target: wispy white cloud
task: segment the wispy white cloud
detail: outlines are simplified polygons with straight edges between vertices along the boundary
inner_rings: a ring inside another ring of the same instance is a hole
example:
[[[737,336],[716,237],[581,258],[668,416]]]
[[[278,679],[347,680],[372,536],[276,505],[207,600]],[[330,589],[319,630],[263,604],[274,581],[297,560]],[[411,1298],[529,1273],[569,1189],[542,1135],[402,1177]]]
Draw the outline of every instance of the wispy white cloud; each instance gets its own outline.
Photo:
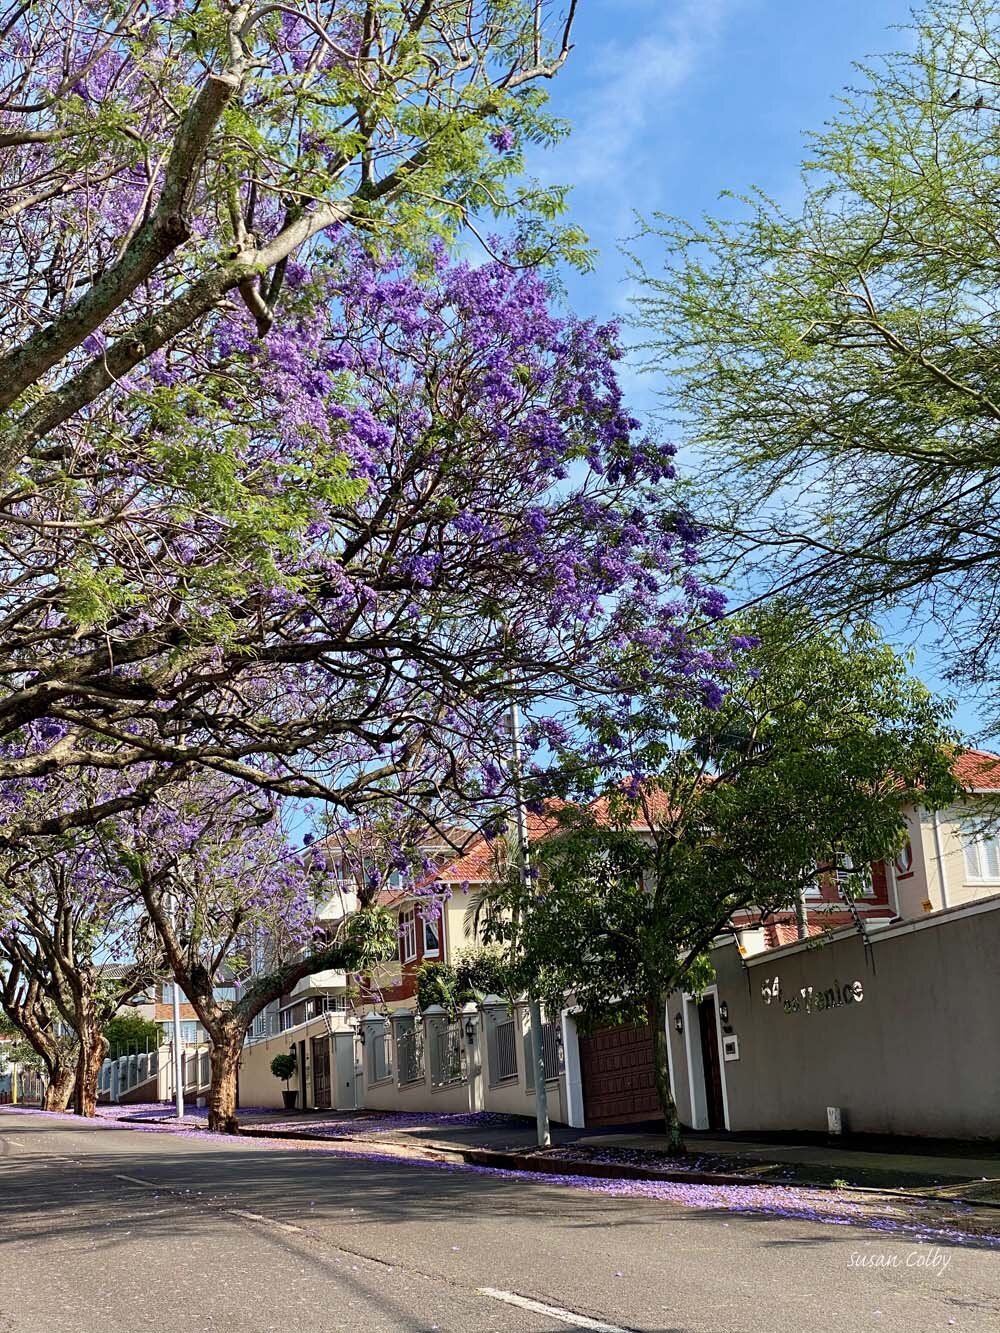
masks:
[[[609,8],[621,12],[627,40],[606,42],[586,60],[572,138],[559,153],[561,172],[580,187],[613,185],[615,179],[631,173],[644,156],[647,140],[662,141],[664,118],[677,119],[680,94],[690,79],[713,58],[713,52],[724,22],[741,0],[656,0],[636,5],[622,5],[620,1]]]
[[[588,0],[589,23],[582,23],[565,81],[554,88],[554,110],[569,114],[573,133],[554,152],[534,154],[528,168],[543,179],[572,183],[571,215],[582,224],[600,255],[598,271],[586,284],[585,304],[593,313],[623,314],[629,305],[630,287],[626,277],[627,266],[617,249],[636,231],[635,216],[670,209],[676,176],[670,146],[690,138],[693,113],[687,99],[697,95],[695,81],[718,65],[728,19],[753,0]]]

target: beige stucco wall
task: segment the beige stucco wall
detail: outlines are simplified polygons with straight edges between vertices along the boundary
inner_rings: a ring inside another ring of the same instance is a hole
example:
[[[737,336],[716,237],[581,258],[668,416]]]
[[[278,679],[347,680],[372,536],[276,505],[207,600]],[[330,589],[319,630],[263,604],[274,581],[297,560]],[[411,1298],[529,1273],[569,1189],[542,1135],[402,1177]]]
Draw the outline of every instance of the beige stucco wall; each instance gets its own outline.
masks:
[[[722,1062],[731,1130],[827,1130],[826,1107],[842,1107],[848,1131],[970,1138],[1000,1138],[1000,1041],[996,1021],[1000,1010],[1000,896],[979,907],[931,915],[872,936],[873,971],[857,934],[841,936],[819,948],[792,946],[753,958],[745,971],[732,945],[714,951],[719,999],[727,1001],[732,1031],[739,1038],[740,1060]],[[667,1014],[676,1099],[683,1122],[693,1123],[691,1087],[698,1091],[699,1049],[696,1012],[689,1005],[683,1037],[672,1025],[682,997],[672,997]],[[777,978],[784,998],[800,996],[801,988],[813,986],[813,1011],[786,1012],[783,1002],[764,1003],[762,985]],[[863,1000],[821,1009],[814,998],[828,989],[860,982]],[[695,1076],[689,1076],[689,1049]]]
[[[935,834],[935,817],[925,812],[919,816],[918,837],[911,839],[915,852],[918,845],[925,870],[927,891],[923,896],[932,903],[934,910],[986,899],[1000,891],[1000,881],[988,883],[969,880],[965,866],[963,822],[983,817],[985,805],[971,797],[965,804],[939,812],[937,816],[937,838]],[[902,916],[917,916],[923,909],[922,904],[904,890],[904,881],[898,880],[906,910],[900,910]],[[915,817],[911,819],[911,827],[918,823]]]
[[[373,1083],[368,1082],[368,1059],[364,1059],[364,1085],[363,1102],[366,1109],[421,1112],[458,1113],[485,1111],[533,1117],[535,1113],[534,1091],[527,1088],[523,1050],[527,1019],[523,1007],[518,1006],[521,1041],[518,1050],[518,1077],[496,1085],[491,1082],[488,1057],[489,1044],[484,1034],[484,1023],[490,1020],[480,1012],[476,1024],[476,1038],[470,1050],[468,1043],[464,1044],[466,1078],[459,1082],[436,1087],[432,1084],[428,1050],[428,1043],[424,1044],[423,1080],[403,1085],[398,1084],[398,1062],[393,1044],[392,1077]],[[565,1124],[567,1100],[563,1076],[547,1082],[550,1119]]]
[[[445,924],[445,953],[448,960],[454,962],[456,955],[476,946],[480,943],[475,936],[467,932],[466,915],[476,892],[476,886],[471,886],[466,894],[459,886],[455,888],[451,897],[445,902],[443,912]]]
[[[321,1016],[307,1023],[244,1047],[239,1076],[241,1105],[245,1107],[281,1107],[285,1081],[276,1079],[270,1070],[271,1060],[278,1054],[288,1053],[291,1046],[304,1040],[306,1044],[306,1075],[309,1094],[308,1105],[312,1107],[311,1060],[311,1038],[316,1037],[329,1037],[325,1019]],[[288,1085],[292,1088],[300,1088],[299,1076],[297,1072]]]

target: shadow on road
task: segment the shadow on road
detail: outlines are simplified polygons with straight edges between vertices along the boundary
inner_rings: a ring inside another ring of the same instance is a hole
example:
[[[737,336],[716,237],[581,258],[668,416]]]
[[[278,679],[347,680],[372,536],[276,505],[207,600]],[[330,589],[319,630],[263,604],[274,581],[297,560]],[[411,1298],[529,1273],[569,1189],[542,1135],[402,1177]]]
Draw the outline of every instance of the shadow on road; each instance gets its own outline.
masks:
[[[191,1131],[190,1136],[103,1128],[0,1114],[0,1132],[24,1146],[12,1151],[0,1138],[0,1246],[24,1237],[26,1231],[71,1243],[77,1235],[111,1248],[125,1237],[175,1235],[180,1216],[192,1243],[211,1236],[220,1212],[239,1207],[309,1231],[311,1219],[337,1225],[336,1244],[377,1259],[380,1246],[372,1232],[407,1223],[461,1225],[463,1217],[518,1221],[538,1217],[553,1231],[655,1227],[680,1221],[694,1228],[721,1224],[754,1228],[777,1219],[802,1226],[800,1234],[769,1237],[765,1243],[784,1248],[810,1248],[842,1244],[855,1227],[830,1223],[780,1212],[737,1212],[727,1208],[695,1208],[672,1202],[507,1177],[489,1169],[393,1160],[360,1150],[357,1157],[285,1141],[235,1139],[230,1146]],[[111,1189],[121,1201],[120,1214],[109,1222],[106,1207]],[[910,1236],[882,1233],[885,1240],[908,1241]],[[980,1248],[972,1237],[963,1246]]]

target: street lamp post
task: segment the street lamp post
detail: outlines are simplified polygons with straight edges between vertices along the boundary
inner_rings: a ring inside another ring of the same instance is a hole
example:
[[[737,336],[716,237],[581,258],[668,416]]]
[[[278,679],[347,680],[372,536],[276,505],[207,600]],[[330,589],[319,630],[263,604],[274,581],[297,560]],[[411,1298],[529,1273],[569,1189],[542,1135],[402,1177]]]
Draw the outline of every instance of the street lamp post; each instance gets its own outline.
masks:
[[[541,1006],[536,995],[532,992],[529,996],[529,1020],[531,1053],[533,1062],[537,1141],[539,1147],[549,1147],[551,1142],[545,1075]],[[526,816],[523,802],[521,774],[522,762],[519,707],[513,700],[510,707],[510,725],[518,859],[523,886],[527,889],[529,882],[529,847]]]
[[[179,987],[175,978],[172,983],[172,1017],[174,1060],[175,1101],[176,1115],[177,1120],[183,1119],[184,1113],[183,1067],[184,1057],[181,1042],[181,1011]],[[179,901],[175,897],[175,924],[179,915]]]

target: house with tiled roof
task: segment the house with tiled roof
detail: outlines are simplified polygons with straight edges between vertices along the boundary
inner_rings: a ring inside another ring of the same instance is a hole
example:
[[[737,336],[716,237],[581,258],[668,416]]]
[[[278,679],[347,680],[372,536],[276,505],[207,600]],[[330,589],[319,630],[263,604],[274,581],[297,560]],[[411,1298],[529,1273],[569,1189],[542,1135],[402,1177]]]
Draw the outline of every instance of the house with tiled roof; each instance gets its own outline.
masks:
[[[982,1054],[994,1045],[993,1020],[1000,1000],[1000,756],[976,749],[956,754],[953,770],[964,791],[952,807],[937,811],[906,807],[907,842],[893,860],[870,868],[864,894],[849,912],[833,873],[822,874],[806,906],[808,938],[802,939],[791,914],[717,942],[711,954],[716,981],[700,995],[676,994],[668,1000],[666,1017],[671,1083],[682,1124],[709,1130],[900,1134],[1000,1139],[1000,1066]],[[588,1097],[584,1077],[583,1124],[642,1117],[647,1113],[649,1063],[639,1060],[613,1108]]]
[[[465,829],[461,835],[464,846],[457,855],[447,856],[442,848],[436,848],[438,868],[424,880],[409,889],[389,887],[380,894],[379,903],[397,913],[399,945],[397,957],[374,977],[369,991],[363,998],[367,1009],[416,1005],[418,969],[426,962],[455,962],[458,953],[479,943],[469,909],[476,892],[506,874],[509,852],[507,839],[502,833],[494,837]],[[553,801],[547,814],[528,813],[526,819],[529,844],[554,832],[559,827]]]
[[[673,995],[664,1014],[671,1056],[671,1078],[685,1124],[712,1129],[817,1128],[830,1104],[862,1128],[939,1127],[940,1132],[979,1132],[984,1119],[967,1096],[951,1114],[936,1096],[922,1108],[902,1105],[892,1083],[912,1091],[912,1079],[893,1064],[867,1069],[861,1084],[850,1062],[850,1042],[895,1041],[905,1051],[916,1013],[928,1005],[927,1030],[942,1044],[940,968],[929,948],[938,948],[969,995],[984,982],[973,952],[1000,923],[1000,844],[987,818],[1000,793],[1000,758],[983,751],[963,751],[954,762],[965,795],[948,811],[904,810],[908,840],[894,860],[859,870],[846,865],[820,868],[805,900],[806,940],[791,909],[761,923],[744,912],[712,949],[718,980],[701,995]],[[451,962],[476,942],[468,908],[477,891],[507,872],[507,839],[474,833],[460,846],[436,848],[437,871],[415,889],[389,882],[379,901],[398,916],[398,956],[350,1003],[353,1021],[334,1033],[315,1014],[279,1033],[277,1049],[292,1043],[300,1059],[303,1099],[313,1105],[331,1093],[315,1071],[331,1059],[342,1067],[333,1096],[337,1107],[358,1104],[382,1109],[501,1110],[531,1114],[532,1098],[524,1006],[494,995],[460,1015],[417,1011],[417,971],[427,961]],[[578,1032],[571,1007],[545,1023],[546,1079],[553,1119],[589,1126],[656,1121],[659,1112],[652,1072],[650,1029],[618,1026]],[[846,1106],[837,1107],[820,1025],[763,1031],[756,1007],[765,980],[776,1013],[795,1014],[799,998],[780,990],[784,976],[802,981],[802,1012],[848,1014],[831,1027]],[[529,842],[554,836],[563,822],[553,806],[528,818]],[[260,1105],[279,1092],[266,1072],[253,1085],[245,1068],[247,1094]],[[666,814],[663,794],[654,793],[645,815],[654,820]],[[796,1037],[794,1054],[774,1068],[784,1036]],[[848,903],[843,880],[862,883],[861,896]],[[598,800],[589,809],[601,823],[608,817],[607,804]],[[886,980],[873,978],[877,958],[885,959]],[[770,1102],[768,1088],[783,1089]]]
[[[895,858],[863,868],[863,893],[850,908],[845,901],[841,882],[855,869],[849,866],[820,870],[804,897],[809,936],[856,925],[859,917],[867,929],[879,930],[900,919],[909,919],[987,898],[1000,891],[1000,757],[982,750],[962,750],[953,761],[953,772],[965,791],[959,801],[948,809],[933,812],[914,805],[903,810],[907,828],[907,841]],[[764,925],[759,938],[741,937],[745,952],[781,947],[799,938],[793,911],[776,915]],[[750,924],[746,916],[734,924]]]

